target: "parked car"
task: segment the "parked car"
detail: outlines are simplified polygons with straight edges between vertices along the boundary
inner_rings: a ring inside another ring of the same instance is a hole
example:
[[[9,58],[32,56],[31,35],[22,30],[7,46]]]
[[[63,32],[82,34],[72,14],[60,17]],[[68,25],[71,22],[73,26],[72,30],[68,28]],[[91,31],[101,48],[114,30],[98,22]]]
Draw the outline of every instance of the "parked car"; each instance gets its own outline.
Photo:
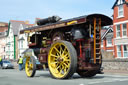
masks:
[[[11,62],[7,60],[3,60],[3,64],[2,69],[6,69],[9,68],[13,69],[14,67],[14,66]]]

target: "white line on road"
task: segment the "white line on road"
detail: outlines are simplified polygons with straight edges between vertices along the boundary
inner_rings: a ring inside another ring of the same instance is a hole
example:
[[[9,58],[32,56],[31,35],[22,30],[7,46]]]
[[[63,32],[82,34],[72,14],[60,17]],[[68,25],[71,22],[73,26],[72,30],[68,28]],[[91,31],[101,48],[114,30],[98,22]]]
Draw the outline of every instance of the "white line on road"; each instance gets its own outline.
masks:
[[[82,83],[80,84],[78,85],[85,85]]]
[[[128,81],[128,79],[124,79],[118,78],[119,79],[115,79],[103,81],[97,81],[88,83],[88,85],[95,84],[104,83],[108,83],[120,81]]]

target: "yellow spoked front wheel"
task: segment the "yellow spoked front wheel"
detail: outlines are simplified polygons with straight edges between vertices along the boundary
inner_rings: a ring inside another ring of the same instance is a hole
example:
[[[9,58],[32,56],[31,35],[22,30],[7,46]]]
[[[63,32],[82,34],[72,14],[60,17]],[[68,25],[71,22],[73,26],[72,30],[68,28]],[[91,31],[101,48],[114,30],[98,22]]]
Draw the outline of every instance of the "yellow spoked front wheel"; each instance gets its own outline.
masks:
[[[77,55],[75,49],[70,42],[64,41],[55,41],[57,42],[53,43],[49,51],[48,60],[49,72],[50,70],[51,75],[55,78],[60,79],[64,79],[69,78],[73,75],[76,70],[77,64]]]
[[[25,66],[26,75],[29,77],[33,77],[35,75],[36,71],[36,61],[34,57],[32,56],[30,57],[26,57],[26,61]]]

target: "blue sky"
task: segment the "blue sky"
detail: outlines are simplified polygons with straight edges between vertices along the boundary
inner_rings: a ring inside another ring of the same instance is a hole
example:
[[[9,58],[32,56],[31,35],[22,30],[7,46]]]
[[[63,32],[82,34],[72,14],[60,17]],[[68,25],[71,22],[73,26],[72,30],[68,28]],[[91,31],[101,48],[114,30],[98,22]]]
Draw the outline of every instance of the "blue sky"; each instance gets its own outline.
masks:
[[[113,12],[113,10],[111,9],[113,5],[116,0],[0,0],[0,10],[1,8],[0,15],[0,22],[9,22],[9,20],[24,20],[22,21],[28,20],[31,22],[29,23],[34,23],[35,18],[46,18],[53,15],[57,15],[64,19],[73,18],[71,17],[76,17],[89,14],[96,13],[100,13],[105,14],[109,16],[112,16]]]

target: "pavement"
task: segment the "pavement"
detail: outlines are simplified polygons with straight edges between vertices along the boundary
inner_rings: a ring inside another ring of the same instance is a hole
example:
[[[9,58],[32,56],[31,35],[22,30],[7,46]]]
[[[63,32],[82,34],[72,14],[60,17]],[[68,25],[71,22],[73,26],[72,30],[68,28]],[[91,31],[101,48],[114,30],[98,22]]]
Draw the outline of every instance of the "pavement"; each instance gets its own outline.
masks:
[[[128,77],[128,71],[126,70],[104,70],[102,71],[106,74],[114,74],[127,75]]]

